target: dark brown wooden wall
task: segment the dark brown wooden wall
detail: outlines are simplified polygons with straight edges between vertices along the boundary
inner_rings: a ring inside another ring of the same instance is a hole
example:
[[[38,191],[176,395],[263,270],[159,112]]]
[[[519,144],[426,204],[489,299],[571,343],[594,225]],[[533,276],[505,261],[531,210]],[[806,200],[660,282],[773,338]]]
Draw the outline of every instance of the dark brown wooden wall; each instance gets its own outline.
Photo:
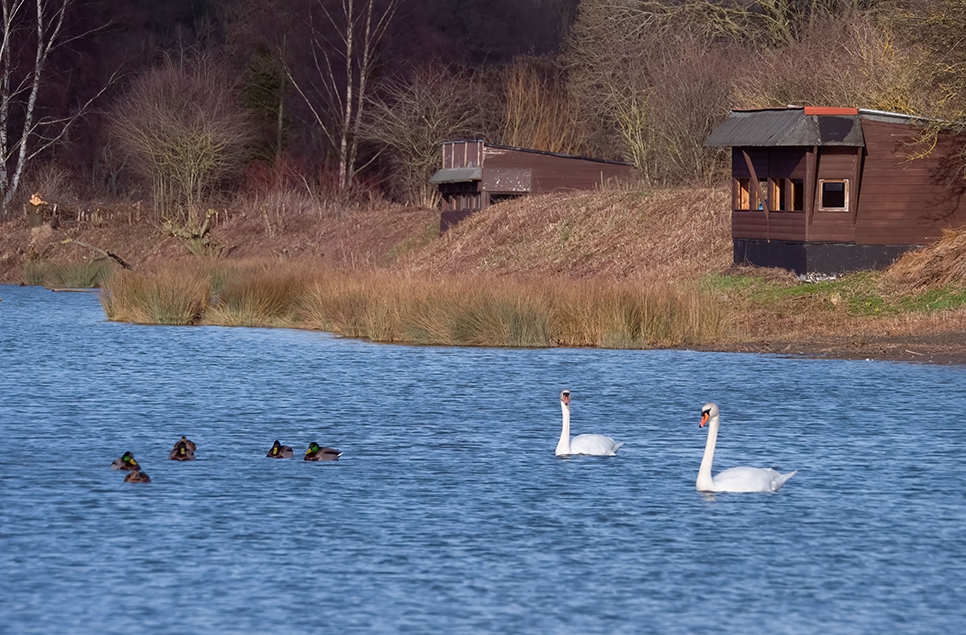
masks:
[[[763,210],[732,210],[732,237],[737,238],[758,238],[768,240],[799,241],[805,240],[805,212],[772,212],[766,216]]]
[[[751,178],[744,154],[748,153],[758,178],[802,178],[813,190],[806,194],[806,213],[749,211],[732,210],[732,234],[734,238],[820,242],[852,242],[870,245],[903,245],[926,244],[940,238],[943,227],[966,225],[966,183],[953,157],[966,143],[966,135],[941,134],[935,150],[923,158],[910,160],[912,155],[922,150],[915,142],[920,129],[909,124],[862,120],[866,146],[861,156],[851,147],[819,147],[815,156],[815,174],[806,174],[809,150],[805,148],[732,148],[732,172],[734,178]],[[850,179],[850,200],[849,212],[823,212],[818,209],[818,179]]]
[[[593,189],[605,182],[624,181],[632,177],[633,166],[601,162],[571,157],[565,157],[486,146],[484,150],[484,174],[491,169],[499,169],[530,170],[531,180],[531,193],[546,193],[558,191],[581,190]]]
[[[804,148],[775,148],[765,149],[733,148],[732,155],[732,173],[735,178],[750,178],[750,174],[743,154],[743,150],[748,152],[756,172],[759,178],[804,178],[806,169],[805,158],[806,152]]]
[[[939,238],[944,227],[959,226],[966,223],[966,185],[952,157],[966,141],[951,134],[942,134],[935,150],[924,158],[909,161],[910,155],[921,148],[914,143],[918,129],[908,125],[862,120],[866,147],[855,233],[857,244],[925,244]]]
[[[819,179],[848,179],[850,189],[860,187],[855,181],[857,154],[857,149],[853,147],[820,147],[817,154],[817,174],[814,183],[815,190],[811,198],[812,204],[811,222],[807,226],[806,240],[813,242],[853,242],[855,238],[855,227],[853,221],[853,205],[849,206],[849,211],[824,212],[819,210]]]
[[[788,211],[778,212],[770,212],[767,216],[763,210],[732,210],[732,236],[736,238],[751,238],[768,240],[801,241],[805,240],[805,213]],[[752,178],[743,152],[747,151],[758,178],[805,178],[806,163],[805,159],[806,151],[802,148],[785,148],[753,149],[732,148],[732,171],[734,178]]]

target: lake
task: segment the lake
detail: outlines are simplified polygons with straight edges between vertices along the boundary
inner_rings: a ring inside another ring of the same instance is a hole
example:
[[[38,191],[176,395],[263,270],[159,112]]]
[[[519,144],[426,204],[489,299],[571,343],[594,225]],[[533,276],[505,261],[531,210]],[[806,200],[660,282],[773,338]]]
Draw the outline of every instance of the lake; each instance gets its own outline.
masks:
[[[0,434],[0,632],[19,633],[617,633],[954,633],[966,622],[966,482],[964,428],[966,367],[676,351],[445,348],[380,345],[307,331],[206,327],[152,327],[107,322],[94,293],[54,293],[41,288],[0,286]],[[778,493],[702,495],[694,490],[707,432],[697,426],[704,402],[717,401],[722,412],[714,472],[740,465],[800,471]],[[559,392],[572,390],[573,433],[600,432],[625,443],[616,457],[554,457],[561,424]],[[153,482],[128,484],[109,464],[129,450]],[[337,462],[312,463],[299,458],[312,440],[344,452]],[[166,459],[181,434],[197,442],[197,460],[183,463]],[[296,459],[272,460],[264,457],[275,438],[295,449]]]

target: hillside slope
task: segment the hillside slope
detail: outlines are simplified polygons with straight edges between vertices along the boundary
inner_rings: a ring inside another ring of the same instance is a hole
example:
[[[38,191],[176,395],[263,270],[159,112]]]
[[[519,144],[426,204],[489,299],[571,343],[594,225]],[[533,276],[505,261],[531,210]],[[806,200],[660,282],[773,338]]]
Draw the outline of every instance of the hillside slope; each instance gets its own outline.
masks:
[[[400,260],[399,265],[416,270],[451,271],[479,271],[501,274],[547,275],[644,279],[691,279],[728,268],[732,258],[728,193],[724,188],[682,189],[665,190],[584,192],[545,195],[503,202],[470,217],[438,239],[406,254]]]
[[[690,278],[729,266],[731,253],[726,194],[723,189],[684,189],[680,190],[588,192],[546,195],[507,201],[480,212],[440,237],[437,210],[388,205],[343,213],[267,214],[218,213],[210,237],[226,259],[302,259],[345,268],[403,268],[415,271],[509,274],[628,277]],[[32,262],[75,263],[103,257],[92,250],[63,242],[70,238],[117,254],[135,267],[193,257],[183,243],[145,220],[137,221],[128,209],[87,214],[84,220],[62,220],[55,226],[29,227],[24,217],[0,225],[0,282],[20,283],[25,265]]]

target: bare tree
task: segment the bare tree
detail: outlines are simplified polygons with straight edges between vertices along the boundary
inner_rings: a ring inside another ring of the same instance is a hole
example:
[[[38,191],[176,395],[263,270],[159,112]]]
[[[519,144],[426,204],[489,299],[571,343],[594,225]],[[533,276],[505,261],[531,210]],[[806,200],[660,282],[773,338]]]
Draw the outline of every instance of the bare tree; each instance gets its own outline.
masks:
[[[369,85],[374,70],[377,48],[388,27],[397,5],[397,0],[389,0],[382,9],[377,11],[374,0],[337,0],[336,10],[330,9],[326,0],[316,0],[325,24],[317,28],[313,24],[312,57],[314,64],[314,77],[304,80],[297,78],[292,71],[288,71],[288,77],[311,111],[315,122],[334,154],[338,165],[338,186],[343,190],[351,186],[355,178],[360,126],[363,119]]]
[[[520,56],[502,70],[504,109],[504,119],[501,142],[508,145],[579,155],[583,150],[583,123],[566,87],[566,75],[564,69],[550,57],[540,58]]]
[[[6,217],[11,203],[17,194],[25,171],[30,161],[62,139],[71,125],[86,112],[91,103],[106,90],[105,86],[73,113],[63,117],[38,117],[38,103],[42,87],[47,79],[47,67],[51,52],[75,38],[65,36],[64,25],[66,15],[74,4],[73,0],[0,0],[2,12],[2,39],[0,43],[0,217]]]
[[[912,156],[918,158],[931,154],[944,144],[939,134],[952,131],[957,133],[956,150],[944,150],[954,154],[945,171],[958,173],[958,178],[966,180],[966,147],[959,141],[966,132],[966,0],[907,0],[899,6],[904,10],[886,14],[885,19],[891,23],[897,36],[922,63],[914,66],[916,86],[923,93],[911,111],[929,118],[918,141],[917,148]]]
[[[583,111],[585,120],[597,122],[597,131],[589,137],[595,154],[607,158],[620,158],[635,164],[649,181],[660,183],[713,180],[721,169],[722,157],[715,151],[702,148],[704,139],[729,108],[733,68],[741,68],[732,54],[733,45],[727,42],[716,42],[688,29],[674,26],[650,4],[616,0],[582,0],[578,20],[571,31],[567,54],[571,94]]]
[[[817,20],[798,42],[779,51],[747,57],[745,72],[738,77],[736,84],[736,105],[743,107],[770,107],[799,104],[860,107],[899,112],[912,113],[933,100],[924,100],[926,84],[923,79],[929,76],[928,60],[915,50],[903,45],[894,35],[891,28],[875,15],[857,13],[844,20]]]
[[[438,203],[438,190],[427,182],[439,165],[442,142],[464,138],[485,138],[487,129],[493,125],[489,118],[500,115],[494,105],[494,98],[477,79],[466,73],[452,73],[438,66],[418,69],[409,80],[389,79],[381,85],[380,97],[373,99],[363,134],[369,139],[389,148],[393,169],[393,179],[402,196],[412,203],[432,207]]]
[[[146,72],[136,79],[113,113],[114,132],[121,148],[130,156],[136,169],[152,183],[156,215],[195,224],[201,223],[198,205],[225,179],[243,166],[246,143],[251,139],[251,129],[245,112],[239,103],[237,83],[222,64],[209,56],[186,60],[166,59],[162,66]]]

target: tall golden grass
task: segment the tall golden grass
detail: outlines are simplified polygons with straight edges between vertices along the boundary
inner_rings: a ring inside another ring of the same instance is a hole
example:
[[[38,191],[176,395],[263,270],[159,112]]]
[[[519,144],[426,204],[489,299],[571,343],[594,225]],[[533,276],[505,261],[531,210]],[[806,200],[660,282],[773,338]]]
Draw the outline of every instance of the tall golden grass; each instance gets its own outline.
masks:
[[[110,320],[165,324],[205,324],[308,328],[380,342],[462,346],[651,348],[698,345],[719,340],[727,333],[727,313],[698,292],[661,283],[609,282],[563,278],[514,278],[483,275],[437,275],[385,270],[359,271],[312,268],[305,264],[275,262],[215,263],[158,270],[153,273],[119,272],[105,284],[100,299]]]
[[[197,267],[185,267],[177,269],[161,270],[153,273],[143,273],[124,270],[117,272],[102,287],[100,301],[109,320],[144,324],[183,325],[197,324],[209,304],[209,285],[204,269]]]

